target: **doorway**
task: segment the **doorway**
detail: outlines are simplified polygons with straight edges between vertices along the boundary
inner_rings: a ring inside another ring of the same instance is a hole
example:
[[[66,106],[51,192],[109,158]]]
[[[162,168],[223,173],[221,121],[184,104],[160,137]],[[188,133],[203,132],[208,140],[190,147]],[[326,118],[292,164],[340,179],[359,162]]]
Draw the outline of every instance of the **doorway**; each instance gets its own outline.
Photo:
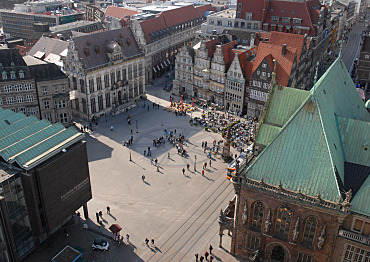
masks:
[[[278,245],[274,247],[271,254],[271,260],[273,261],[280,262],[284,262],[285,258],[285,252],[283,248],[279,245]]]

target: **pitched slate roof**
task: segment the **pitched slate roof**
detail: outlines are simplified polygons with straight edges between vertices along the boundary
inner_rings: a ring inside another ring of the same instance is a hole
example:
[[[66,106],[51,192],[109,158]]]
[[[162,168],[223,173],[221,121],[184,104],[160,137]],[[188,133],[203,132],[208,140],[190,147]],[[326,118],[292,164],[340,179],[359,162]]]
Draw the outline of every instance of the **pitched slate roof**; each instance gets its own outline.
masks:
[[[33,65],[29,67],[32,75],[34,76],[36,81],[42,81],[56,79],[66,79],[68,78],[61,70],[56,64],[51,63],[47,63],[45,64]]]
[[[0,82],[7,81],[13,81],[20,80],[19,71],[23,70],[24,76],[25,80],[26,79],[31,77],[29,70],[25,62],[17,49],[13,48],[7,49],[8,48],[4,49],[0,49],[0,73],[5,72],[7,73],[7,79],[0,78]],[[16,78],[15,79],[11,79],[10,71],[14,71],[15,73]]]
[[[85,136],[73,127],[65,128],[61,123],[53,124],[45,120],[39,120],[33,116],[27,117],[23,114],[14,112],[10,110],[4,110],[0,107],[0,155],[6,163],[16,163],[23,169],[29,170],[58,153],[62,150],[82,139]]]
[[[313,196],[320,194],[322,199],[336,202],[342,197],[342,193],[346,187],[345,172],[345,162],[369,166],[370,151],[359,146],[365,141],[370,141],[369,128],[370,115],[366,110],[362,101],[359,96],[342,60],[338,58],[310,91],[301,91],[310,93],[304,101],[290,117],[276,136],[247,169],[243,175],[248,178],[260,180],[263,175],[265,183],[277,185],[281,182],[283,188],[297,191],[301,187],[301,193]],[[356,204],[356,212],[370,216],[370,205],[364,206],[365,201],[369,198],[368,194],[364,196],[361,192],[369,192],[367,187],[368,179],[359,189],[353,200]],[[269,103],[277,103],[273,99],[278,96],[271,95]],[[271,122],[283,123],[283,120],[270,119]],[[268,104],[267,113],[272,109]],[[347,125],[353,125],[353,130]],[[355,123],[349,123],[356,119]],[[352,177],[357,175],[353,172]]]
[[[44,53],[44,57],[46,57],[50,55],[50,54],[54,54],[59,55],[68,48],[69,43],[66,41],[61,40],[44,36],[42,36],[35,44],[28,53],[28,55],[35,56],[37,52],[41,52]]]
[[[103,64],[107,64],[110,60],[109,61],[108,53],[112,51],[112,48],[119,46],[121,48],[123,57],[126,58],[132,57],[138,55],[142,53],[132,33],[131,28],[126,27],[118,29],[100,32],[86,35],[74,37],[73,40],[77,49],[80,60],[83,64],[85,68],[89,68],[98,66]],[[88,55],[85,53],[88,52]]]

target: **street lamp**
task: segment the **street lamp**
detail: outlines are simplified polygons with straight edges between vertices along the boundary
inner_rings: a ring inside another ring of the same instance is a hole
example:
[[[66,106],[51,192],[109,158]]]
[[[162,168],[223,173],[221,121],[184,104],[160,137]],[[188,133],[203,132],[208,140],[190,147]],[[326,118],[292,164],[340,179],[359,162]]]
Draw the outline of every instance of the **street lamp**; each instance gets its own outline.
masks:
[[[196,164],[197,156],[195,154],[195,160],[194,167],[194,171],[196,171]]]
[[[136,133],[138,133],[138,121],[136,119]]]

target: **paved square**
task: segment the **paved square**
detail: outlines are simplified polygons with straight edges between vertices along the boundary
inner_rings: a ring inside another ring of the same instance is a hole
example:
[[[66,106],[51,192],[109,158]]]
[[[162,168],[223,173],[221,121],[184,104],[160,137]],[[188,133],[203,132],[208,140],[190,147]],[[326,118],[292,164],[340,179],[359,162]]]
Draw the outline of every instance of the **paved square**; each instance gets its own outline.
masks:
[[[55,255],[60,247],[67,244],[84,250],[83,257],[89,261],[195,261],[194,253],[203,255],[211,243],[213,247],[215,261],[238,261],[225,250],[218,247],[218,216],[221,209],[225,207],[234,194],[232,185],[226,178],[227,164],[222,161],[220,154],[212,158],[212,167],[209,166],[209,161],[201,146],[201,141],[207,141],[208,145],[223,138],[219,134],[204,131],[204,128],[189,125],[190,116],[178,116],[161,108],[153,108],[151,102],[146,101],[149,111],[141,104],[128,112],[112,117],[100,119],[98,126],[94,125],[94,132],[86,136],[93,198],[88,204],[90,219],[68,228],[69,237],[65,237],[61,231],[55,239],[54,248],[40,250],[26,261],[36,261],[42,257],[49,259]],[[98,233],[108,236],[113,236],[108,227],[116,222],[123,228],[120,235],[130,234],[130,241],[119,244],[109,239],[111,246],[108,252],[91,251],[91,243]],[[189,154],[182,158],[168,141],[159,147],[153,147],[153,139],[164,136],[164,129],[176,131],[176,135],[183,134],[187,140],[184,147]],[[121,144],[131,137],[131,128],[133,132],[133,144],[130,149]],[[95,213],[103,211],[103,222],[100,226],[96,221]],[[148,98],[167,106],[170,102],[148,95]],[[230,246],[230,236],[224,236],[223,245],[227,250]],[[144,238],[155,239],[155,246],[145,245]],[[157,158],[160,168],[158,173],[155,166],[151,164],[151,158]],[[153,156],[147,157],[142,154],[150,146]],[[200,173],[204,162],[208,164],[204,176]],[[87,223],[92,232],[81,229],[83,223]],[[189,163],[191,168],[182,175],[182,169]],[[127,124],[127,114],[131,116],[131,125]],[[107,214],[106,206],[110,206],[111,214]],[[140,178],[143,174],[146,178],[144,183]],[[153,94],[157,90],[161,87],[153,87]],[[130,150],[133,162],[129,161]],[[194,171],[195,157],[196,154],[196,171]],[[167,159],[168,151],[171,157]],[[136,134],[136,120],[138,129]]]

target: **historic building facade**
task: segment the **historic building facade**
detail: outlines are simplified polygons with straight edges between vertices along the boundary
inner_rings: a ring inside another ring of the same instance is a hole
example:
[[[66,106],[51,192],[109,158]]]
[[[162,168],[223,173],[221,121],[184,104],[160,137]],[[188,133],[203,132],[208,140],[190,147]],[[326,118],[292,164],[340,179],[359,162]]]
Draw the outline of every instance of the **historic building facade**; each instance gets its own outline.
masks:
[[[31,74],[29,69],[19,53],[17,49],[0,49],[0,70],[1,74],[0,81],[0,105],[5,109],[10,109],[16,112],[20,112],[29,115],[34,115],[40,119],[40,115],[37,94],[36,86],[34,78]]]
[[[154,18],[146,20],[132,19],[130,22],[130,26],[140,47],[142,48],[145,54],[146,64],[145,75],[147,80],[149,81],[158,76],[162,75],[166,70],[174,65],[175,57],[180,48],[188,44],[192,43],[195,38],[195,33],[199,28],[204,19],[204,12],[213,10],[212,6],[208,5],[196,7],[192,5],[162,12]]]
[[[368,142],[370,134],[367,130],[370,122],[370,116],[360,98],[342,61],[339,57],[310,91],[286,87],[273,83],[265,110],[261,117],[256,136],[253,152],[238,169],[231,179],[234,185],[235,195],[226,208],[222,210],[219,218],[220,232],[220,247],[225,230],[231,232],[231,254],[255,260],[312,262],[331,261],[366,261],[370,258],[369,219],[368,190],[370,183]]]
[[[114,114],[136,103],[145,93],[145,80],[144,76],[145,64],[144,55],[138,45],[129,27],[87,35],[75,37],[71,40],[68,49],[68,54],[64,62],[64,68],[70,79],[70,85],[73,91],[72,104],[73,112],[76,117],[82,118],[87,120],[107,114],[112,113]]]
[[[194,65],[195,51],[190,45],[186,45],[186,46],[180,49],[176,57],[175,66],[175,78],[173,86],[173,92],[178,95],[182,94],[188,96],[194,97],[193,81],[194,75]]]

